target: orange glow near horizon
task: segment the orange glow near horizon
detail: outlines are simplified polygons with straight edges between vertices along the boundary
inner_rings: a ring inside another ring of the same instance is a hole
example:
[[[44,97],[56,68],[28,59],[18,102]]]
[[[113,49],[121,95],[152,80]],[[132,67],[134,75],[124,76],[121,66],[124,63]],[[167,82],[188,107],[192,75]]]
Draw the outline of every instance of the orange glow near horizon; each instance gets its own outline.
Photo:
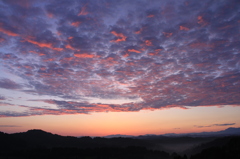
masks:
[[[8,123],[8,125],[20,125],[17,127],[1,128],[0,131],[3,131],[7,133],[22,132],[32,129],[41,129],[45,131],[66,136],[68,135],[73,136],[103,136],[115,134],[132,135],[157,134],[174,133],[187,133],[209,131],[218,131],[232,126],[224,126],[206,127],[209,125],[219,123],[231,123],[235,121],[234,127],[240,127],[240,118],[239,120],[240,107],[234,107],[226,106],[221,108],[215,107],[200,107],[190,108],[185,110],[172,108],[152,111],[148,110],[144,110],[137,112],[112,112],[104,113],[106,112],[88,114],[62,115],[45,115],[44,117],[40,116],[20,117],[2,117],[0,124]],[[195,125],[206,126],[201,128],[195,127]],[[215,116],[216,112],[219,116]],[[204,114],[204,120],[202,117]]]

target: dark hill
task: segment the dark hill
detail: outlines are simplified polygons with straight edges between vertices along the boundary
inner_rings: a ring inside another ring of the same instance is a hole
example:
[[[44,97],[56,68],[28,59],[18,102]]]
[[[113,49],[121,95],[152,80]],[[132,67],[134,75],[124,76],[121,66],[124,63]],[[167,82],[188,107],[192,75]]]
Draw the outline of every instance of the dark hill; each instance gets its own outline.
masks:
[[[237,128],[232,127],[228,128],[226,130],[220,131],[219,130],[219,134],[230,135],[240,135],[240,128]]]
[[[65,146],[63,147],[68,147],[70,146],[75,147],[77,146],[76,142],[78,138],[74,137],[66,137],[54,134],[40,130],[33,129],[35,130],[30,130],[26,132],[11,134],[10,135],[15,138],[22,140],[26,143],[25,147],[21,147],[23,148],[27,148],[44,147],[48,148],[51,147],[60,147]]]
[[[78,138],[74,137],[64,136],[53,134],[40,130],[31,130],[26,132],[20,133],[10,134],[0,133],[0,158],[3,159],[12,158],[10,159],[28,158],[43,159],[41,158],[50,159],[54,158],[63,159],[88,158],[92,159],[103,158],[112,158],[119,159],[124,158],[128,159],[137,158],[144,158],[153,159],[157,158],[168,159],[172,159],[168,153],[161,151],[154,151],[147,148],[153,147],[153,144],[147,141],[143,140],[128,138],[113,138],[109,139],[97,137],[98,138],[84,137]]]
[[[2,144],[0,145],[16,145],[15,148],[23,149],[36,148],[43,147],[41,148],[63,147],[69,147],[86,148],[107,147],[119,147],[136,146],[149,147],[153,146],[152,144],[147,141],[137,139],[127,138],[120,138],[122,137],[109,139],[98,137],[94,138],[88,137],[81,137],[81,138],[66,136],[62,136],[54,134],[40,130],[30,130],[26,132],[11,134],[0,133],[0,139]],[[12,146],[3,146],[1,147],[5,149],[11,147],[12,149]]]
[[[189,159],[203,159],[201,158],[208,159],[239,159],[240,157],[240,137],[238,136],[234,136],[236,137],[226,137],[217,139],[209,143],[202,145],[202,147],[209,147],[204,149],[199,153],[194,155]]]
[[[240,150],[240,137],[229,136],[221,137],[223,136],[207,137],[192,137],[186,136],[170,137],[154,135],[142,136],[138,138],[125,138],[121,137],[113,138],[109,138],[97,137],[93,138],[89,137],[81,137],[81,138],[66,136],[62,136],[36,129],[34,130],[30,130],[26,132],[11,134],[0,132],[0,158],[5,159],[9,158],[13,159],[18,158],[58,158],[88,158],[92,159],[99,158],[113,158],[117,159],[124,158],[143,158],[141,159],[150,158],[174,159],[176,158],[181,159],[181,156],[177,155],[174,151],[181,154],[186,159],[185,153],[190,157],[192,154],[193,159],[206,158],[203,156],[207,154],[214,155],[218,149],[228,157],[230,154],[239,155],[238,150]],[[225,134],[229,132],[238,134],[238,130],[230,128],[223,131]],[[191,147],[191,151],[183,151]],[[169,155],[168,153],[172,153],[174,155]]]
[[[204,143],[199,145],[194,148],[187,151],[185,151],[185,153],[190,154],[195,154],[199,153],[204,150],[207,149],[215,147],[224,147],[226,145],[232,140],[237,139],[235,140],[239,141],[239,145],[240,143],[240,136],[229,136],[225,137],[222,137],[216,138],[213,140],[209,142]]]

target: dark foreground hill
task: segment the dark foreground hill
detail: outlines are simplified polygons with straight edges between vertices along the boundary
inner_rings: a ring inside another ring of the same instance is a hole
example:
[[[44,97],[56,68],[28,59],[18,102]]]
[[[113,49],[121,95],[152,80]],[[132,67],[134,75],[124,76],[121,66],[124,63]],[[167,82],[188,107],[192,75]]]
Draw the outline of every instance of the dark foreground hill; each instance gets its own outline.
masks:
[[[45,159],[56,158],[61,159],[84,158],[88,159],[107,158],[111,159],[112,158],[118,159],[123,158],[131,158],[154,159],[156,158],[171,159],[170,155],[166,152],[147,149],[154,146],[153,144],[147,141],[143,140],[128,138],[113,138],[109,139],[97,137],[96,138],[86,137],[77,138],[77,137],[62,136],[54,134],[49,133],[41,130],[30,130],[23,133],[8,134],[0,132],[0,159],[5,159],[9,158],[13,159],[18,158]]]
[[[124,138],[120,137],[114,138],[107,138],[95,137],[97,138],[86,137],[76,138],[78,137],[62,136],[53,134],[40,130],[31,130],[22,133],[8,134],[0,132],[0,159],[19,159],[23,158],[38,159],[42,158],[46,159],[50,158],[67,159],[75,159],[79,158],[84,159],[114,159],[127,158],[135,159],[133,158],[148,159],[191,159],[208,158],[215,159],[213,158],[228,159],[240,159],[240,136],[215,137],[177,137],[155,136],[135,138]],[[181,156],[168,149],[166,147],[182,147],[187,144],[191,145],[196,144],[196,146],[184,152],[182,150]]]
[[[240,159],[240,136],[237,136],[233,137],[227,137],[219,138],[211,142],[204,144],[199,147],[199,149],[202,149],[202,151],[190,157],[192,158],[189,159]],[[208,148],[203,148],[203,147],[207,147]]]

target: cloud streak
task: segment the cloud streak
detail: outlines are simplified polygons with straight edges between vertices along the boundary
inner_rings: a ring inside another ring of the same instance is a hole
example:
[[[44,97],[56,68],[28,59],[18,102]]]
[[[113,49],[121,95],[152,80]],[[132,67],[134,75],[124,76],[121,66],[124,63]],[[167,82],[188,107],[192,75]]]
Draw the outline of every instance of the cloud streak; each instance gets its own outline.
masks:
[[[104,112],[111,111],[136,111],[149,109],[151,110],[178,107],[182,108],[198,106],[240,105],[240,67],[239,18],[240,6],[238,0],[221,1],[217,2],[208,0],[197,2],[181,0],[172,0],[168,2],[160,0],[147,1],[143,0],[129,2],[125,1],[87,1],[61,1],[53,0],[48,2],[26,1],[26,5],[13,1],[0,1],[0,24],[0,70],[8,74],[8,77],[0,76],[0,89],[4,91],[8,90],[17,91],[26,95],[31,95],[31,100],[40,100],[38,96],[48,96],[45,102],[39,102],[39,107],[33,107],[25,101],[11,94],[3,95],[10,98],[0,98],[5,103],[13,104],[13,101],[19,101],[19,105],[26,106],[27,112],[1,111],[2,116],[21,116],[51,114]],[[52,110],[44,107],[43,103],[55,105],[56,109]],[[110,99],[115,102],[107,103]]]
[[[0,125],[0,127],[20,127],[22,126],[14,125]]]
[[[202,126],[196,125],[193,127],[202,128],[209,127],[222,126],[231,126],[237,124],[235,123],[225,123],[223,124],[215,124]]]

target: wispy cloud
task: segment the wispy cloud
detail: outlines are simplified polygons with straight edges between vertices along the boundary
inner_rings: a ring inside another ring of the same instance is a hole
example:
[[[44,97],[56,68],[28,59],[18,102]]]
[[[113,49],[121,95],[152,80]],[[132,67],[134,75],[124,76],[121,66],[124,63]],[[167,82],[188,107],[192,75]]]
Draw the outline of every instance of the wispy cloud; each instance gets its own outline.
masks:
[[[14,125],[0,125],[0,127],[20,127],[22,126]]]
[[[0,100],[5,100],[6,98],[5,97],[0,95]]]
[[[10,80],[11,79],[2,78],[4,79],[0,79],[0,88],[11,89],[17,89],[21,88],[21,85],[16,83],[15,82]]]
[[[198,125],[194,125],[194,127],[200,128],[209,127],[222,126],[231,126],[237,124],[235,123],[226,123],[222,124],[215,124],[202,126]]]

